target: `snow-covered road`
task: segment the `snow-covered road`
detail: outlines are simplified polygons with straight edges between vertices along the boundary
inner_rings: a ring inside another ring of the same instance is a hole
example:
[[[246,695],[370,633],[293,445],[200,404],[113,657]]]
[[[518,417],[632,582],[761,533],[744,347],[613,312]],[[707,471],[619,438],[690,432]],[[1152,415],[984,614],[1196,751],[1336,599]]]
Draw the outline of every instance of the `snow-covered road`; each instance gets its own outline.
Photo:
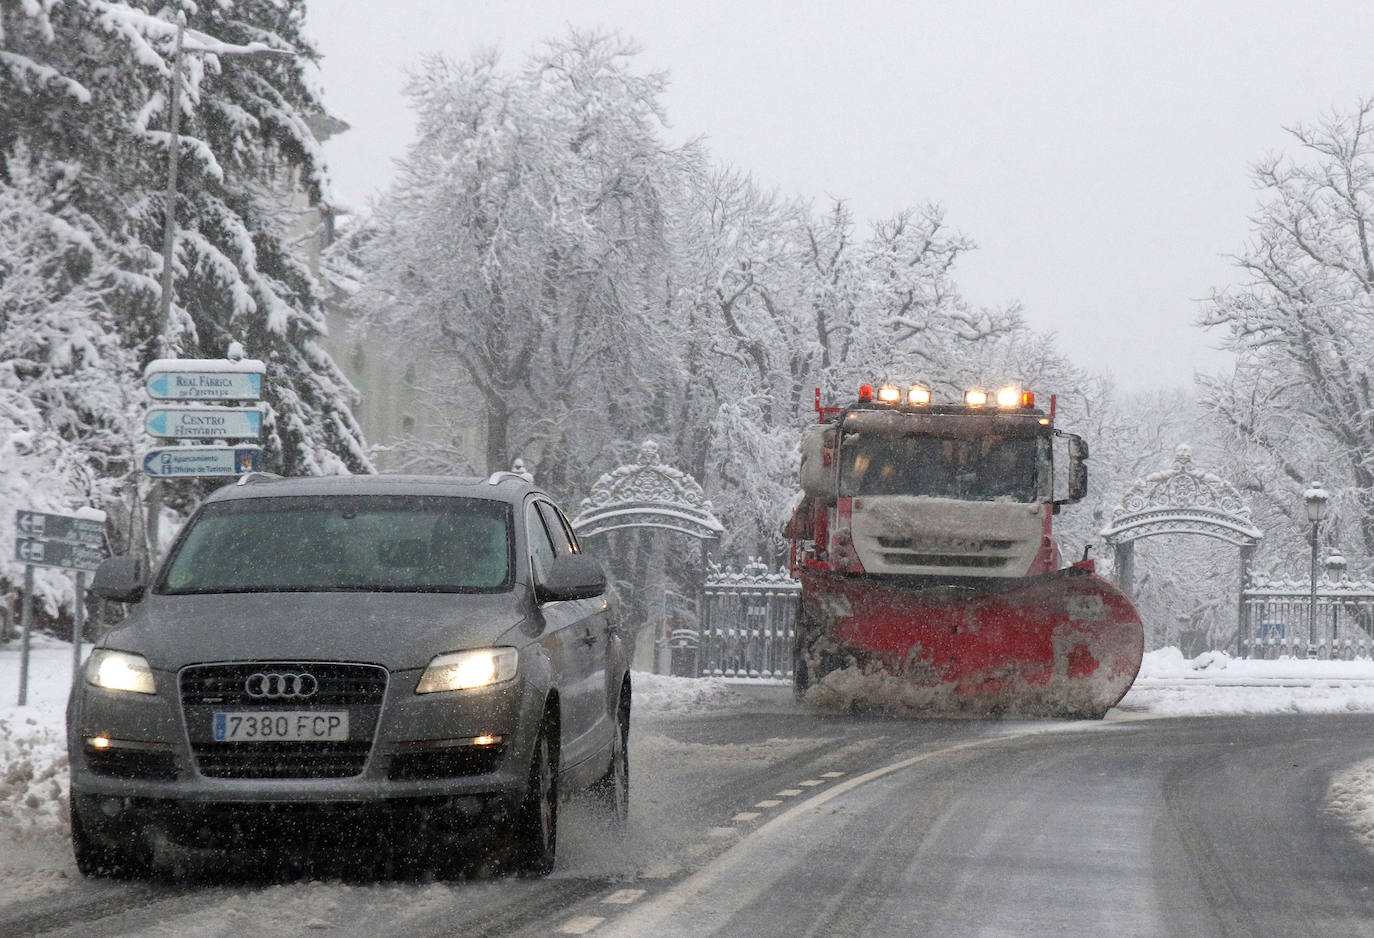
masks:
[[[958,916],[944,896],[978,896],[984,924],[997,934],[1018,906],[987,899],[989,875],[1006,895],[1034,893],[1038,875],[1059,873],[1091,915],[1101,912],[1089,899],[1110,870],[1124,893],[1114,907],[1141,927],[1134,933],[1185,933],[1156,892],[1179,885],[1156,867],[1194,869],[1189,843],[1213,850],[1214,821],[1237,807],[1199,799],[1209,775],[1254,783],[1268,778],[1274,804],[1289,804],[1295,785],[1311,795],[1293,820],[1313,844],[1340,830],[1326,804],[1361,831],[1374,831],[1374,747],[1363,747],[1365,713],[1374,713],[1374,666],[1367,662],[1240,662],[1216,654],[1189,663],[1172,651],[1155,652],[1125,704],[1101,723],[896,720],[813,713],[793,703],[787,690],[638,675],[633,734],[633,816],[627,838],[615,841],[576,803],[564,810],[558,869],[547,881],[345,881],[329,871],[240,872],[203,864],[191,882],[132,884],[83,881],[74,870],[67,845],[62,714],[71,667],[69,646],[46,639],[35,643],[29,707],[13,706],[18,647],[0,650],[0,934],[226,936],[448,934],[646,933],[636,922],[670,933],[708,934],[713,920],[728,934],[758,918],[792,923],[790,933],[749,925],[761,934],[858,933],[861,916],[845,901],[819,910],[808,897],[823,890],[851,896],[881,870],[894,890],[912,892],[900,870],[920,868],[920,882],[945,882],[939,895],[918,890],[921,916]],[[1224,934],[1211,910],[1226,909],[1199,873],[1190,908],[1205,911],[1196,934]],[[1269,738],[1308,746],[1300,779],[1288,756],[1258,744]],[[1276,875],[1274,870],[1222,864],[1220,878]],[[875,921],[890,921],[912,912],[896,905],[870,908]],[[932,878],[954,856],[964,857],[965,873]],[[814,912],[806,921],[771,908],[776,902]],[[1348,838],[1347,867],[1370,858]],[[1177,817],[1209,834],[1200,841],[1169,819]],[[1267,854],[1316,863],[1275,843]],[[1248,718],[1178,719],[1185,714],[1254,715]],[[1251,739],[1252,765],[1230,740]],[[797,856],[806,875],[778,858]],[[1058,843],[1044,831],[1074,832]],[[1062,851],[1082,862],[1071,873]],[[1182,830],[1160,841],[1151,831]]]

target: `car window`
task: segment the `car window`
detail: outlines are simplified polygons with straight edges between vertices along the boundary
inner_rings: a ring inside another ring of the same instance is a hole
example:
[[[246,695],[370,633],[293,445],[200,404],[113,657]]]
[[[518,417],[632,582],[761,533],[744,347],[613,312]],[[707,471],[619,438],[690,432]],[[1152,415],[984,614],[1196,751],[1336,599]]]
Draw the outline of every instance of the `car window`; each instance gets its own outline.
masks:
[[[511,588],[510,506],[495,500],[433,496],[295,496],[236,500],[207,504],[180,540],[157,591],[165,593],[241,592],[285,590],[432,591],[499,591]]]
[[[571,529],[562,515],[553,504],[540,500],[536,504],[558,555],[570,555],[578,552],[578,547]]]
[[[536,582],[543,581],[552,565],[556,552],[554,545],[537,506],[538,502],[531,502],[526,509],[526,528],[533,575]]]

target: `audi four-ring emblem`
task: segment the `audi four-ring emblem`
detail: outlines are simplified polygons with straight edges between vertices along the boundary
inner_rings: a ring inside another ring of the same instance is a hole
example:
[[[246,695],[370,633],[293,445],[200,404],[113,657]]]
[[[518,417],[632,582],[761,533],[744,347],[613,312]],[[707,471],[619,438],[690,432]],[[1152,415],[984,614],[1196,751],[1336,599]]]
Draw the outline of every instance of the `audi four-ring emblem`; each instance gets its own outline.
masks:
[[[313,696],[318,688],[318,680],[311,673],[269,672],[257,672],[248,676],[245,681],[245,690],[249,697],[256,699],[303,699]]]

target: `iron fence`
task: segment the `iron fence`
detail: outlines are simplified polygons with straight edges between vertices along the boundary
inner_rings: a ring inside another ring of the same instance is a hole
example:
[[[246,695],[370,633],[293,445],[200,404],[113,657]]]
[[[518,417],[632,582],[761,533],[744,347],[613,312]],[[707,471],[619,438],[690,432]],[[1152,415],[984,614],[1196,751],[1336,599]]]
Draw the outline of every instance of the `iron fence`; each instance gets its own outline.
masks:
[[[1315,607],[1311,606],[1310,584],[1298,581],[1262,581],[1241,592],[1242,619],[1238,641],[1240,654],[1251,658],[1310,657],[1350,659],[1369,658],[1374,651],[1374,583],[1350,581],[1324,582],[1318,588]],[[1315,608],[1315,615],[1309,620],[1309,609]]]
[[[800,584],[783,570],[770,571],[766,565],[756,561],[737,571],[731,568],[713,571],[705,583],[705,614],[701,634],[700,675],[764,681],[790,681],[792,674],[792,652]]]

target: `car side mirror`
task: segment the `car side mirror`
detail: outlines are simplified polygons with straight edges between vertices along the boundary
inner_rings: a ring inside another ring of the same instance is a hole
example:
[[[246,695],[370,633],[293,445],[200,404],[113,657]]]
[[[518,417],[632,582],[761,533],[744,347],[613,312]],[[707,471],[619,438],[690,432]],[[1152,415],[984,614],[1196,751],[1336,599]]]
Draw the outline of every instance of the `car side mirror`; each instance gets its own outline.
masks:
[[[117,555],[104,560],[95,571],[90,588],[91,592],[103,599],[125,603],[135,603],[141,601],[146,589],[146,579],[141,560],[131,555]]]
[[[599,562],[584,554],[557,555],[545,576],[536,585],[536,599],[540,602],[563,601],[589,598],[602,595],[608,586]]]

